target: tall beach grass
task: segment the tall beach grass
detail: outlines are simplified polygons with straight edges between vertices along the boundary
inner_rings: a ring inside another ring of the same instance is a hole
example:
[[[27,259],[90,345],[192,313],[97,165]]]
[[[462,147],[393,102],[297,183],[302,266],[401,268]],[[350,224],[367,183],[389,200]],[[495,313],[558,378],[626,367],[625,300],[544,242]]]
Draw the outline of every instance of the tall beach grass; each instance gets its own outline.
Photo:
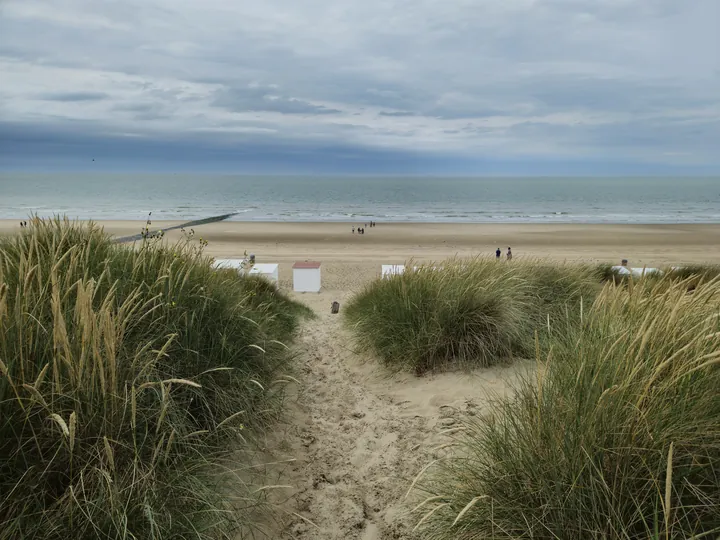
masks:
[[[534,352],[534,332],[539,329],[543,336],[558,330],[558,325],[567,325],[567,313],[576,313],[582,302],[590,304],[601,287],[599,276],[594,268],[549,263],[539,260],[504,262],[479,258],[472,260],[452,260],[443,262],[437,270],[429,265],[387,279],[374,281],[351,300],[345,311],[348,321],[361,347],[376,354],[390,367],[410,370],[419,373],[452,364],[470,367],[492,365],[518,355],[526,356]]]
[[[252,480],[242,472],[251,460],[229,469],[224,459],[228,452],[251,451],[254,434],[277,416],[284,386],[290,379],[290,356],[283,342],[290,340],[305,309],[259,281],[241,279],[235,274],[214,271],[201,250],[189,242],[171,246],[150,240],[132,248],[114,244],[99,228],[58,219],[33,221],[33,227],[13,237],[0,238],[0,539],[96,539],[235,538],[238,530],[251,531],[261,502],[253,493]]]
[[[666,279],[607,286],[577,324],[569,325],[567,332],[554,334],[539,364],[538,375],[521,382],[514,397],[499,401],[491,416],[482,421],[467,423],[453,454],[435,463],[416,481],[427,498],[417,507],[420,536],[430,539],[531,538],[538,539],[645,539],[716,538],[720,533],[720,297],[720,281],[702,283],[689,293],[687,281]]]

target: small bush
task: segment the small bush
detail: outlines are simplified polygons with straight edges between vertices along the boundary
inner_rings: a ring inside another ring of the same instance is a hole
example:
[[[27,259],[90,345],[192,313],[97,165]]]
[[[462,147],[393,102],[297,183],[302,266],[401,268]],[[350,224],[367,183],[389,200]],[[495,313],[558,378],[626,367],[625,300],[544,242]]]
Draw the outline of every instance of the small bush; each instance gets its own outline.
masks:
[[[455,455],[438,463],[420,483],[430,498],[421,507],[425,518],[421,528],[425,539],[509,538],[566,539],[587,538],[714,538],[720,531],[720,291],[720,281],[701,285],[690,295],[683,283],[649,280],[629,288],[608,286],[572,331],[552,336],[550,354],[536,379],[524,381],[513,398],[500,401],[488,421],[468,423]]]
[[[242,483],[220,463],[225,452],[249,447],[239,442],[252,442],[253,430],[271,420],[277,411],[284,374],[288,372],[290,356],[279,340],[291,338],[302,309],[281,294],[263,291],[263,284],[214,271],[200,251],[188,244],[172,246],[146,241],[136,248],[115,245],[99,228],[58,220],[34,220],[33,227],[17,236],[0,239],[0,511],[0,539],[181,538],[207,539],[227,537],[238,523],[252,529],[250,514],[258,503],[248,492],[236,492]]]
[[[585,296],[591,302],[599,288],[588,269],[534,262],[499,263],[492,260],[475,259],[471,261],[446,261],[441,271],[426,267],[384,280],[377,280],[352,299],[345,312],[362,348],[376,352],[390,367],[409,369],[419,373],[452,363],[467,366],[488,366],[517,355],[527,355],[534,349],[534,330],[553,329],[556,321],[565,320],[566,309],[579,304]]]

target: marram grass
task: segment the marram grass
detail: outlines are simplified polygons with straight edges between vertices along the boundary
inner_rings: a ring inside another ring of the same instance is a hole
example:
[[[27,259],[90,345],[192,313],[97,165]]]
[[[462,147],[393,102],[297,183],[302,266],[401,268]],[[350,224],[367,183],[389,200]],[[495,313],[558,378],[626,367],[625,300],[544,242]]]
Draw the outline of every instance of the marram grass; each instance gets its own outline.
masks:
[[[534,351],[534,332],[539,329],[544,339],[547,334],[563,330],[568,323],[567,314],[577,312],[583,303],[589,305],[601,287],[599,272],[592,268],[549,263],[544,261],[514,261],[510,264],[487,259],[456,259],[437,264],[441,269],[434,270],[428,265],[388,279],[374,281],[352,299],[344,312],[361,348],[375,353],[390,367],[419,373],[453,364],[468,367],[483,367],[508,360],[515,356],[526,356]]]
[[[247,471],[254,432],[275,417],[289,369],[289,354],[281,342],[291,339],[303,308],[257,282],[213,270],[199,249],[187,243],[172,246],[146,241],[134,248],[115,245],[98,227],[60,220],[33,220],[33,227],[15,236],[0,239],[0,539],[200,539],[235,538],[238,530],[253,531],[262,501],[250,494],[255,488]],[[233,471],[219,464],[229,450],[248,459]]]
[[[421,501],[416,509],[421,537],[434,540],[503,538],[564,539],[663,539],[718,538],[720,526],[720,281],[708,281],[689,293],[687,281],[649,280],[626,287],[608,285],[584,314],[580,324],[571,325],[565,334],[553,334],[537,375],[521,383],[514,397],[498,402],[489,419],[466,424],[453,454],[429,466],[414,484]]]

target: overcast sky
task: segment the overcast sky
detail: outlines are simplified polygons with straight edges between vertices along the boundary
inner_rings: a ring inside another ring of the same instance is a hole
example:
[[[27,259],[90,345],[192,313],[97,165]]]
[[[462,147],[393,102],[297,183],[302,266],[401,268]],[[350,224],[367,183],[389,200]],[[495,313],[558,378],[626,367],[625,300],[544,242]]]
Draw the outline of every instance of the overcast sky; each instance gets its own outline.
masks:
[[[168,169],[183,168],[277,172],[364,172],[531,173],[720,172],[720,0],[0,0],[0,168],[87,167]]]

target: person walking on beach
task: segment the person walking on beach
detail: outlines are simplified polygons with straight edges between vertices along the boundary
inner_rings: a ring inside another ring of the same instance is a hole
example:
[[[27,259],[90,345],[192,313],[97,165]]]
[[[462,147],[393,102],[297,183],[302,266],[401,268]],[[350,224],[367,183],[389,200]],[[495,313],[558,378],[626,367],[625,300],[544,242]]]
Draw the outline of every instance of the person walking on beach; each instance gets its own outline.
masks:
[[[508,247],[507,256],[506,254],[507,260],[507,261],[511,261],[513,256],[512,252],[510,247]]]
[[[355,228],[353,225],[352,230],[352,234],[355,234]]]
[[[501,251],[499,247],[498,247],[495,253],[496,257],[497,258],[495,259],[499,261],[501,257]]]

